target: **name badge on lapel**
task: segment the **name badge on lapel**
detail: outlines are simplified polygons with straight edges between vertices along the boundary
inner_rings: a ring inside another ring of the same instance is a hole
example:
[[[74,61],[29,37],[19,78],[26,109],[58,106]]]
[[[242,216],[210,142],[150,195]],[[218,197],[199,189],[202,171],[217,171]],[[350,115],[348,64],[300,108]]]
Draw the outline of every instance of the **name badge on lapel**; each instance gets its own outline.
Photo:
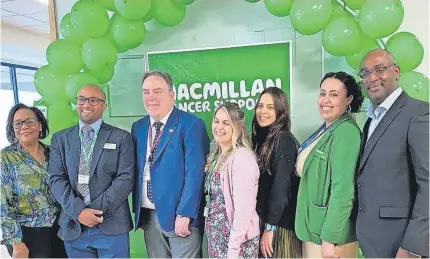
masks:
[[[112,143],[105,143],[103,149],[115,150],[116,148],[116,144]]]

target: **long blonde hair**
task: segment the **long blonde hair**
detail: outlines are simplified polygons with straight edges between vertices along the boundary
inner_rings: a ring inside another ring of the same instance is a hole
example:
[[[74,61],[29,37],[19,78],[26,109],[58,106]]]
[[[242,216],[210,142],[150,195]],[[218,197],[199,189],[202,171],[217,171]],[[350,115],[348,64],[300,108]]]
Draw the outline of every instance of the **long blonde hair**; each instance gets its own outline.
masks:
[[[216,110],[213,116],[213,120],[219,110],[222,109],[226,112],[228,118],[231,123],[232,129],[232,147],[228,151],[223,154],[220,145],[214,140],[211,144],[211,149],[207,159],[206,172],[218,170],[225,160],[232,152],[241,147],[244,147],[252,151],[252,147],[246,126],[245,124],[244,113],[240,108],[238,104],[230,102],[226,102],[226,103],[219,106]]]

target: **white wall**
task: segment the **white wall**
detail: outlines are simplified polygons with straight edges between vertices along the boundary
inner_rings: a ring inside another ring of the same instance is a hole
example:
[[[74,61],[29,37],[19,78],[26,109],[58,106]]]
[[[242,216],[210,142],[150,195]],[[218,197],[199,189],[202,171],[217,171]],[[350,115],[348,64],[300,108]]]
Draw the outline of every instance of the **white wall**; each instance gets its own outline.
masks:
[[[1,61],[39,67],[46,63],[45,51],[50,43],[50,39],[49,35],[35,33],[14,27],[5,23],[1,23]]]

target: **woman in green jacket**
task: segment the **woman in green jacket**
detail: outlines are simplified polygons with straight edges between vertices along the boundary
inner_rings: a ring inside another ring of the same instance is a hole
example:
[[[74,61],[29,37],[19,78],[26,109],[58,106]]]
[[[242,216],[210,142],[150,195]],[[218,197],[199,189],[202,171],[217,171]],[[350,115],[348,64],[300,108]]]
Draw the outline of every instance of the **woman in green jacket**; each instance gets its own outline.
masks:
[[[355,223],[351,217],[354,199],[355,173],[360,147],[360,130],[351,113],[358,112],[364,99],[359,86],[353,77],[343,72],[325,74],[320,85],[320,92],[317,104],[324,124],[301,145],[296,165],[296,170],[301,179],[298,196],[295,227],[298,238],[303,241],[303,256],[307,258],[324,257],[322,258],[356,257]]]

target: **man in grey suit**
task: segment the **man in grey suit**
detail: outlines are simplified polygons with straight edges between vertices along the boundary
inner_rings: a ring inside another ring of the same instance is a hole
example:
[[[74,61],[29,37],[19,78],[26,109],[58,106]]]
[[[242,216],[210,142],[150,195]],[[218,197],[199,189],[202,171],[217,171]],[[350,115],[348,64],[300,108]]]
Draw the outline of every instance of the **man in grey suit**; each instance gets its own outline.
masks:
[[[387,257],[410,258],[429,255],[429,126],[429,107],[427,103],[409,97],[398,85],[398,81],[400,70],[390,53],[384,50],[379,49],[370,51],[362,61],[359,74],[362,80],[363,85],[372,103],[368,110],[369,118],[364,127],[362,142],[362,150],[357,179],[358,201],[358,213],[356,229],[359,244],[365,257]]]
[[[126,258],[130,256],[129,243],[129,232],[132,228],[132,222],[127,198],[133,189],[135,158],[133,141],[130,133],[107,124],[102,121],[102,115],[106,107],[106,96],[98,86],[88,85],[79,90],[77,98],[77,111],[80,118],[79,125],[61,131],[53,135],[48,171],[49,171],[49,184],[54,196],[62,208],[59,220],[59,237],[64,240],[65,246],[68,256],[74,258],[115,257]]]

